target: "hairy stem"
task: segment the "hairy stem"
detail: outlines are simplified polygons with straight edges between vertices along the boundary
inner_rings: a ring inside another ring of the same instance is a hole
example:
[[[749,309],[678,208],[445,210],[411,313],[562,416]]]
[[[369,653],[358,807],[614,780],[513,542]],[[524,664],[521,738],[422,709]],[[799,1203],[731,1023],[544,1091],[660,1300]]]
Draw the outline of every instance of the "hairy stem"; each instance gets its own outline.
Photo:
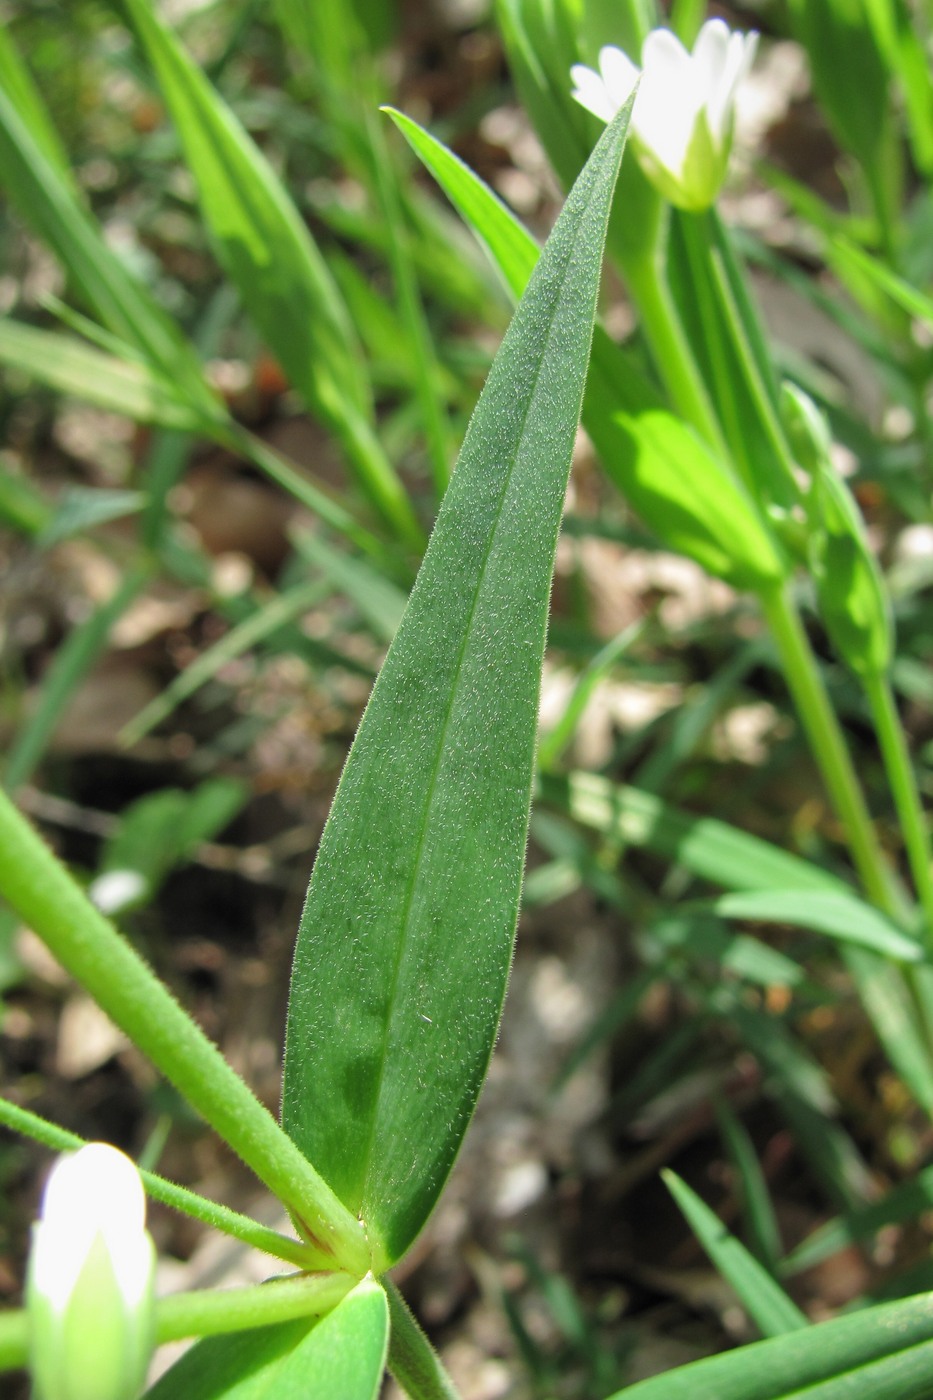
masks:
[[[319,1267],[337,1267],[364,1274],[368,1267],[368,1249],[361,1227],[253,1093],[124,937],[103,917],[5,794],[0,793],[0,892],[65,967],[164,1074],[289,1209],[301,1234],[309,1241],[311,1259]]]

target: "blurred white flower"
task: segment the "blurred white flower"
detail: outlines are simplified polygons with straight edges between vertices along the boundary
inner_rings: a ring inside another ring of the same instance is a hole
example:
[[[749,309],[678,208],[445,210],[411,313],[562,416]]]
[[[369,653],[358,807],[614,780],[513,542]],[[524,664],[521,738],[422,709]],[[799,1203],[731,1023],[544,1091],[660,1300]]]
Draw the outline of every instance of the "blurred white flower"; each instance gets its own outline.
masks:
[[[736,91],[753,62],[758,35],[733,33],[721,19],[711,19],[702,26],[691,54],[668,28],[652,30],[643,44],[641,77],[632,117],[633,145],[646,174],[669,201],[682,209],[703,210],[714,202],[724,177],[732,142]],[[575,99],[602,120],[608,123],[632,93],[640,71],[621,50],[606,45],[599,53],[599,73],[579,64],[571,69]]]
[[[154,1343],[154,1294],[155,1249],[145,1226],[145,1196],[140,1176],[131,1159],[105,1143],[92,1143],[59,1159],[50,1175],[43,1198],[41,1217],[34,1227],[26,1290],[30,1340],[30,1362],[36,1400],[134,1400],[141,1390]]]
[[[147,883],[143,875],[138,871],[130,869],[118,869],[105,872],[94,879],[87,891],[88,896],[100,911],[109,916],[115,916],[142,899],[147,890]]]

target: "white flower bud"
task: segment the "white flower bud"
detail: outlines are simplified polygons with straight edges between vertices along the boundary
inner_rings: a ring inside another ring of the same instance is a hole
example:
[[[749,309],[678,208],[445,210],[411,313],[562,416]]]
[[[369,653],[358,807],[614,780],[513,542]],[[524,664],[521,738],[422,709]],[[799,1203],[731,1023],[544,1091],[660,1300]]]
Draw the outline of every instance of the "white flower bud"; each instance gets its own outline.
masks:
[[[134,1400],[141,1390],[154,1343],[154,1291],[155,1249],[145,1226],[145,1197],[140,1175],[130,1159],[108,1144],[94,1143],[59,1159],[53,1169],[44,1194],[40,1219],[34,1227],[27,1282],[31,1369],[37,1400]]]
[[[647,176],[670,202],[685,210],[703,210],[714,202],[724,178],[732,143],[736,90],[753,62],[758,35],[732,33],[721,19],[711,19],[703,25],[690,54],[671,30],[661,28],[650,32],[643,45],[641,79],[632,115],[633,146]],[[640,71],[620,49],[608,45],[600,51],[598,73],[580,64],[571,68],[574,98],[607,123],[630,97]]]

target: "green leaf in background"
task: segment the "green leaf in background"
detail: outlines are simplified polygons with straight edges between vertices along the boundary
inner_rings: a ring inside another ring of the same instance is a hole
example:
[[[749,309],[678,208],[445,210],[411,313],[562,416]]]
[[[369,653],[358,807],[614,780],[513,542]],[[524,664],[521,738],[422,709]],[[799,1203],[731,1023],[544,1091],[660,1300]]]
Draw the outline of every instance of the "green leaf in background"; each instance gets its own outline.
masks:
[[[177,327],[106,242],[74,191],[73,184],[26,123],[26,115],[17,109],[15,95],[0,84],[0,182],[25,221],[51,248],[67,271],[71,284],[108,330],[140,354],[156,377],[174,384],[196,414],[208,422],[226,416],[222,405],[206,384],[196,355]]]
[[[768,1339],[658,1375],[617,1392],[610,1400],[804,1400],[920,1400],[929,1395],[933,1369],[933,1348],[928,1345],[933,1335],[933,1295],[928,1294],[862,1311],[782,1337]]]
[[[145,0],[125,0],[132,20],[159,80],[199,190],[202,210],[220,263],[239,292],[247,310],[291,380],[340,440],[360,485],[382,517],[410,544],[420,543],[421,533],[404,489],[374,434],[368,381],[350,319],[322,255],[270,165],[214,89]]]
[[[148,364],[111,355],[74,336],[24,325],[8,318],[0,318],[0,363],[25,374],[58,391],[78,398],[111,412],[122,414],[137,421],[196,433],[203,425],[203,416],[196,411],[177,382],[161,374]]]
[[[700,1243],[719,1274],[731,1284],[745,1309],[764,1336],[773,1337],[806,1328],[808,1320],[761,1264],[727,1229],[721,1220],[679,1176],[670,1170],[662,1172],[663,1179]]]
[[[283,1125],[367,1229],[377,1272],[399,1258],[422,1227],[449,1172],[485,1074],[503,1001],[518,908],[529,808],[538,697],[556,540],[585,379],[607,217],[628,122],[627,108],[608,129],[565,205],[490,372],[401,626],[390,649],[344,771],[319,851],[300,928],[290,997],[283,1096]]]
[[[665,409],[655,390],[601,327],[596,326],[582,418],[611,480],[665,545],[696,560],[704,568],[739,588],[755,590],[773,585],[784,572],[771,539],[746,494],[692,428]],[[521,295],[539,255],[534,239],[489,188],[448,149],[409,118],[389,107],[388,113],[490,255],[514,299]]]
[[[9,96],[15,108],[49,161],[58,171],[62,179],[70,183],[71,177],[67,156],[54,125],[29,71],[10,37],[7,25],[0,26],[0,86]]]
[[[848,895],[833,891],[799,890],[780,888],[722,896],[714,905],[716,913],[723,917],[783,923],[815,930],[842,941],[861,945],[878,954],[906,962],[920,962],[924,956],[920,943],[905,934],[882,912],[858,899],[854,894]]]
[[[876,560],[868,545],[859,512],[844,482],[828,464],[813,477],[808,501],[810,569],[815,582],[820,612],[837,654],[858,676],[882,676],[888,671],[894,650],[889,608]]]
[[[615,784],[600,775],[576,772],[564,779],[549,775],[541,779],[541,795],[545,801],[569,812],[582,825],[613,836],[628,844],[645,847],[670,860],[679,862],[698,877],[733,890],[827,890],[851,897],[850,888],[821,868],[716,818],[700,817],[676,810],[652,794],[633,787]]]
[[[375,1400],[381,1385],[388,1343],[388,1309],[384,1290],[371,1279],[364,1280],[322,1319],[306,1319],[200,1340],[146,1394],[148,1400],[254,1400],[363,1400]]]
[[[98,525],[124,518],[145,508],[146,498],[140,491],[74,486],[66,489],[58,501],[54,514],[36,540],[38,548],[47,548],[61,541],[90,530]]]
[[[893,134],[892,111],[888,98],[889,73],[870,15],[871,6],[860,0],[789,0],[788,8],[794,35],[807,51],[814,88],[836,137],[844,149],[850,151],[863,166],[879,217],[883,220],[897,205],[898,180],[901,173]]]

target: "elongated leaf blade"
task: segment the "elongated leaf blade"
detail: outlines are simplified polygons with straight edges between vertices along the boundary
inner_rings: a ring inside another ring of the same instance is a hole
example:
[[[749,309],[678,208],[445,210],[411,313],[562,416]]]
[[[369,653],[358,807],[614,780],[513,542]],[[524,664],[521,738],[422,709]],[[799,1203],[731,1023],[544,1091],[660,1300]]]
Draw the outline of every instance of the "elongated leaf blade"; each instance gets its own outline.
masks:
[[[409,117],[393,108],[383,108],[405,137],[416,154],[440,185],[463,219],[479,237],[514,298],[520,298],[537,261],[540,249],[532,236],[498,198],[491,189],[452,152]]]
[[[223,415],[222,407],[205,382],[196,356],[174,323],[108,245],[78,199],[72,183],[29,128],[15,102],[16,95],[0,84],[0,180],[9,196],[31,228],[48,243],[65,268],[74,287],[110,331],[141,354],[154,373],[168,378],[196,411],[210,419]]]
[[[692,429],[668,411],[652,386],[603,328],[596,326],[582,418],[611,480],[652,530],[669,547],[693,557],[703,568],[740,588],[761,588],[781,577],[782,567],[773,545],[744,491]],[[485,248],[514,298],[521,296],[539,254],[534,239],[488,186],[439,141],[407,117],[391,108],[385,109]]]
[[[0,318],[0,363],[24,372],[50,387],[136,421],[196,432],[204,426],[204,420],[174,381],[146,364],[117,358],[73,336],[25,325],[8,318]]]
[[[653,794],[625,785],[617,785],[599,775],[577,772],[564,779],[548,776],[541,780],[542,796],[570,813],[581,825],[616,836],[631,845],[647,848],[664,857],[678,861],[694,874],[728,889],[753,891],[785,888],[836,892],[844,896],[852,893],[844,883],[817,866],[718,819],[699,816],[674,809]]]
[[[871,1387],[862,1388],[860,1368],[889,1360],[895,1373],[905,1364],[912,1371],[915,1359],[909,1355],[933,1338],[933,1295],[924,1294],[899,1302],[872,1308],[777,1338],[768,1339],[719,1356],[707,1358],[645,1380],[616,1393],[610,1400],[714,1400],[788,1400],[801,1392],[828,1400],[829,1396],[873,1397],[880,1392]],[[851,1376],[848,1389],[810,1391],[807,1387],[838,1380]],[[892,1393],[909,1397],[924,1393],[909,1389]]]
[[[421,1228],[446,1179],[485,1075],[505,992],[518,906],[529,807],[538,696],[556,540],[586,372],[605,229],[628,119],[626,110],[607,130],[567,202],[489,374],[412,596],[349,757],[320,848],[299,933],[289,1006],[283,1106],[284,1126],[367,1228],[377,1270],[398,1259]]]
[[[902,931],[884,914],[856,897],[833,891],[799,890],[783,888],[727,895],[716,901],[715,910],[722,917],[769,921],[810,928],[847,943],[858,944],[882,955],[908,962],[922,961],[923,953],[920,945]]]
[[[380,1390],[388,1345],[388,1308],[385,1293],[371,1278],[363,1281],[322,1319],[305,1319],[205,1339],[196,1344],[146,1393],[149,1400],[271,1400],[374,1400]]]
[[[237,289],[248,312],[295,386],[340,438],[362,486],[385,519],[413,542],[422,540],[405,491],[373,431],[369,384],[349,315],[323,257],[271,166],[213,87],[154,11],[150,0],[127,0],[127,8],[156,73],[200,193],[201,206],[219,261]]]
[[[748,1313],[765,1336],[774,1337],[798,1330],[808,1325],[808,1320],[758,1260],[728,1230],[723,1223],[692,1189],[671,1170],[661,1173],[670,1191],[718,1273],[730,1283]]]

